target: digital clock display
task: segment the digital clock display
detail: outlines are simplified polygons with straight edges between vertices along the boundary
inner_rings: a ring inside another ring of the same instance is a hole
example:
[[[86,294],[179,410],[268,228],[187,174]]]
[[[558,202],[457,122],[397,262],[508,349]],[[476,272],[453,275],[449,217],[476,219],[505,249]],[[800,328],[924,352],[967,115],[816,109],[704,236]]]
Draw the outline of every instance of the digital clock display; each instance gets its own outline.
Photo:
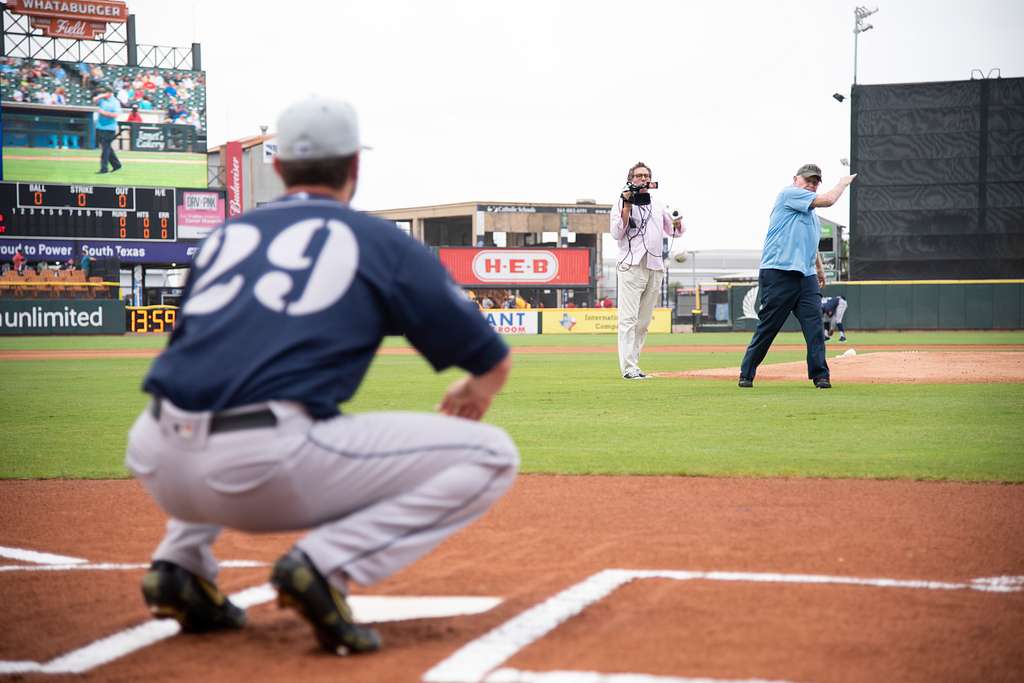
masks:
[[[119,186],[66,185],[47,183],[0,183],[0,237],[108,240],[171,241],[176,240],[175,207],[175,189]]]
[[[172,307],[127,307],[129,315],[127,320],[129,332],[142,334],[147,333],[167,333],[171,332],[176,321],[177,309]]]

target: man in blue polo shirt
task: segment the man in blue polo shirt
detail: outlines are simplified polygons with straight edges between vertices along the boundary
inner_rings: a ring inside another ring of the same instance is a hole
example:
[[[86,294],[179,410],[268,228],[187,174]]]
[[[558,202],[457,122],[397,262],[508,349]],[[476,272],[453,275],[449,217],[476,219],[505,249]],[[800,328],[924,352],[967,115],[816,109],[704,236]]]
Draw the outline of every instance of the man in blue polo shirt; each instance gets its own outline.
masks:
[[[295,607],[312,626],[321,647],[338,655],[376,651],[381,641],[373,628],[355,622],[346,601],[349,582],[374,584],[429,552],[443,540],[486,512],[513,483],[518,465],[518,450],[503,429],[480,422],[507,378],[511,364],[508,349],[430,251],[389,222],[351,209],[349,202],[357,186],[360,145],[355,111],[347,104],[314,96],[289,107],[279,118],[275,169],[287,187],[285,196],[232,219],[209,234],[197,252],[170,343],[152,366],[142,386],[153,398],[130,432],[126,464],[171,518],[142,585],[144,599],[155,617],[176,619],[187,632],[242,628],[246,615],[215,587],[218,565],[210,549],[223,526],[254,533],[312,529],[274,564],[270,577],[282,605]],[[355,395],[385,335],[404,335],[437,371],[456,366],[466,371],[441,397],[437,414],[389,411],[341,415],[337,407]]]
[[[779,193],[770,217],[769,229],[765,240],[758,281],[761,304],[758,312],[759,322],[741,364],[739,386],[751,389],[757,369],[789,314],[794,313],[799,321],[807,346],[808,376],[817,388],[831,388],[828,366],[826,362],[824,336],[820,318],[821,287],[825,285],[824,268],[817,249],[820,237],[820,223],[813,209],[833,206],[857,175],[844,176],[832,190],[821,194],[815,194],[821,182],[821,168],[814,164],[805,164],[798,169],[792,183]]]
[[[111,145],[118,134],[118,118],[122,111],[121,106],[109,87],[101,86],[94,97],[94,101],[98,108],[95,116],[96,137],[101,149],[100,169],[97,173],[117,172],[122,165]]]

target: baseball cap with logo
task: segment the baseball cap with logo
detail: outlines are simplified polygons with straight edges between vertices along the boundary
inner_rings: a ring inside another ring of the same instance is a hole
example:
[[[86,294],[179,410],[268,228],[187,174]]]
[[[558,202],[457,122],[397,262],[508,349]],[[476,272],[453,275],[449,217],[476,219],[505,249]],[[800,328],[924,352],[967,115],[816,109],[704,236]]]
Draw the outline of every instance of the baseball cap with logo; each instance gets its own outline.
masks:
[[[808,178],[816,176],[820,180],[822,177],[822,172],[819,166],[812,164],[805,164],[799,168],[796,175],[801,177]]]
[[[355,109],[347,103],[316,96],[312,96],[287,107],[279,117],[277,128],[278,158],[284,161],[314,160],[349,156],[364,148],[359,141],[358,123]]]

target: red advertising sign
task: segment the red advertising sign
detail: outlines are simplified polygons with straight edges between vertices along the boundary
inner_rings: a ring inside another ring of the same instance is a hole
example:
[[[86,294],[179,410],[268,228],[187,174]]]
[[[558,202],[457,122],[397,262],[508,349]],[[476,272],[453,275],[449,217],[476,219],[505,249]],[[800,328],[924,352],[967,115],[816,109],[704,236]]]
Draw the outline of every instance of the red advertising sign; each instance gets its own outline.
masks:
[[[226,173],[227,196],[228,206],[228,218],[242,214],[243,209],[242,147],[240,141],[226,142],[224,149],[224,158]]]
[[[128,13],[127,3],[116,0],[7,0],[7,10],[13,13],[25,15],[30,18],[32,27],[40,30],[49,37],[88,40],[94,39],[106,33],[108,23],[123,23],[127,21]]]
[[[588,248],[517,249],[509,248],[439,248],[439,258],[458,285],[570,286],[588,286],[590,282],[590,257]]]

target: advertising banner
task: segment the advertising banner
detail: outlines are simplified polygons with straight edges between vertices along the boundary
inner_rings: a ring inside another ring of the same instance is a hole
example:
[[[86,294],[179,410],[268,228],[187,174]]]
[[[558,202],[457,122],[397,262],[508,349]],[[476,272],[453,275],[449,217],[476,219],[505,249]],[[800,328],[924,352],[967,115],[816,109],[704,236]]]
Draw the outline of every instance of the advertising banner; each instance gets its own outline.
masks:
[[[16,249],[21,248],[29,261],[48,261],[61,262],[71,258],[79,257],[83,245],[92,258],[117,258],[123,263],[154,264],[189,264],[198,249],[198,242],[124,242],[27,239],[23,240],[7,239],[0,239],[0,260],[6,261],[12,258]]]
[[[439,258],[458,285],[525,286],[588,286],[590,282],[590,254],[587,248],[522,249],[500,248],[439,248]]]
[[[128,16],[128,9],[125,2],[114,0],[77,0],[71,1],[49,0],[7,0],[7,11],[28,16],[34,29],[40,30],[48,37],[84,40],[93,40],[106,33],[108,23],[126,23]]]
[[[540,311],[542,318],[541,330],[543,334],[591,334],[595,333],[616,334],[618,329],[618,309],[605,309],[571,308],[569,309],[544,309]],[[649,329],[649,333],[671,333],[671,308],[655,308]]]
[[[225,221],[225,199],[222,193],[214,191],[195,191],[181,190],[178,194],[177,215],[178,237],[185,239],[203,239],[210,231]]]
[[[501,334],[538,334],[540,330],[539,323],[540,313],[535,310],[489,309],[481,311],[487,321],[495,331]]]
[[[224,159],[226,174],[228,217],[232,217],[242,214],[244,205],[243,196],[242,162],[243,158],[242,146],[240,142],[235,141],[226,143],[224,147]]]
[[[79,299],[61,300],[19,300],[0,300],[0,335],[39,335],[50,334],[71,335],[94,334],[123,334],[125,330],[125,315],[123,302],[116,300],[83,300]]]

